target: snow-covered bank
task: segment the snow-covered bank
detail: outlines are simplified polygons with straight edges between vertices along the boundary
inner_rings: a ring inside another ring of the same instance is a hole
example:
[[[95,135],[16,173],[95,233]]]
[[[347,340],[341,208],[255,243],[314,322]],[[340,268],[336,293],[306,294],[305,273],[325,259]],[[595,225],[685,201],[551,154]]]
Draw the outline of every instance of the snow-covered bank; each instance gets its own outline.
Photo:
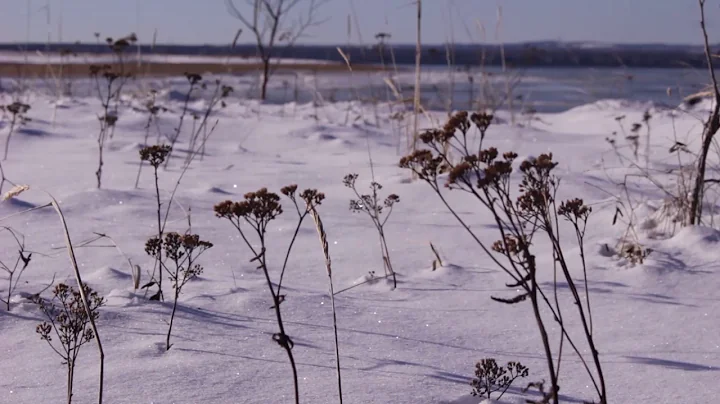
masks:
[[[400,285],[394,291],[382,283],[361,285],[336,296],[344,393],[347,403],[410,404],[440,403],[477,404],[481,399],[468,397],[475,362],[491,356],[501,362],[517,360],[530,368],[529,381],[547,380],[538,333],[527,305],[500,305],[489,298],[506,293],[508,280],[463,232],[426,185],[409,181],[409,174],[396,166],[407,143],[386,105],[374,106],[346,103],[268,105],[236,97],[214,115],[219,124],[207,144],[205,158],[194,162],[184,177],[176,197],[182,208],[172,209],[168,230],[185,232],[189,208],[193,231],[216,245],[201,259],[206,271],[181,296],[173,348],[166,353],[162,347],[170,303],[149,302],[133,290],[127,260],[113,248],[77,248],[79,264],[87,282],[108,299],[98,323],[106,352],[106,403],[284,403],[292,401],[292,382],[286,356],[271,338],[276,329],[264,278],[235,231],[213,214],[213,205],[226,199],[241,200],[244,193],[263,187],[276,191],[290,183],[321,190],[327,197],[319,209],[327,232],[336,290],[347,288],[372,271],[383,273],[378,237],[367,218],[348,212],[349,191],[341,182],[346,173],[360,173],[359,187],[367,186],[371,177],[367,150],[372,156],[376,180],[401,199],[387,225],[388,243]],[[627,126],[640,120],[650,105],[607,101],[555,114],[542,114],[523,127],[500,123],[491,127],[487,140],[502,151],[513,150],[523,157],[553,151],[562,180],[561,198],[580,197],[594,206],[586,241],[596,338],[606,375],[610,403],[707,402],[717,396],[720,358],[719,237],[715,230],[699,227],[683,229],[663,240],[645,232],[640,235],[652,252],[643,265],[633,266],[606,253],[602,246],[615,242],[624,229],[612,225],[617,190],[611,181],[623,175],[606,138],[619,129],[616,117],[623,115]],[[155,198],[151,170],[144,168],[139,189],[133,189],[147,120],[140,98],[128,98],[106,150],[104,189],[95,190],[99,102],[92,96],[57,101],[36,93],[28,98],[31,121],[12,137],[10,157],[2,164],[6,178],[30,186],[31,190],[0,204],[0,218],[47,202],[45,189],[60,200],[76,245],[100,232],[111,236],[129,258],[143,268],[143,284],[153,260],[144,253],[145,240],[154,234]],[[301,229],[284,282],[286,327],[294,342],[304,403],[333,403],[336,397],[332,319],[323,259],[312,224]],[[64,370],[54,352],[34,333],[42,315],[18,292],[11,313],[0,313],[0,403],[62,403],[65,392]],[[24,294],[38,292],[56,275],[56,281],[72,281],[60,228],[53,213],[41,210],[2,221],[25,235],[28,249],[36,252],[18,290]],[[676,136],[698,133],[701,105],[688,114],[653,109],[652,162],[663,168]],[[561,402],[579,403],[594,396],[580,361],[569,355],[562,361]],[[76,373],[76,402],[93,402],[96,392],[96,353],[91,345],[83,348]],[[294,224],[289,204],[286,214],[271,223],[269,263],[276,277],[284,257],[282,249],[293,236]],[[170,110],[159,115],[160,131],[172,132],[182,107],[182,80],[163,82],[158,102]],[[462,216],[490,243],[498,238],[486,213],[459,193],[448,194]],[[665,196],[646,182],[638,181],[631,189],[648,203],[648,216]],[[160,170],[160,187],[170,193],[181,172],[181,158],[175,158],[167,170]],[[0,257],[4,263],[16,255],[15,245],[3,234]],[[445,266],[433,272],[429,241],[440,250]],[[188,133],[179,138],[178,157],[188,148]],[[502,399],[509,402],[521,396],[519,384]],[[190,101],[192,111],[201,111],[207,102],[200,98]],[[538,256],[538,262],[550,268],[552,256]],[[8,119],[2,120],[0,134],[8,133]],[[539,276],[550,283],[552,270]],[[0,105],[10,102],[8,95],[0,95]],[[501,112],[497,120],[507,122],[510,116]],[[560,290],[560,299],[568,299],[569,291]],[[439,122],[445,113],[432,114]]]

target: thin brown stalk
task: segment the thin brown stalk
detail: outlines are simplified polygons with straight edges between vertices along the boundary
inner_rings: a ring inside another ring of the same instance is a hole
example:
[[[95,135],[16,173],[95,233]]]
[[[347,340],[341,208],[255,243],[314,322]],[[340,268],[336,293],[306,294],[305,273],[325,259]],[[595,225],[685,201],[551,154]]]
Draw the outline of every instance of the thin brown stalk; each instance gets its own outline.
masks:
[[[75,278],[79,286],[79,292],[82,298],[85,309],[93,331],[100,358],[99,373],[99,381],[98,404],[102,404],[103,400],[104,372],[104,360],[105,356],[100,336],[98,330],[88,303],[88,299],[85,293],[81,276],[71,240],[68,227],[66,220],[58,203],[52,195],[47,193],[51,200],[51,204],[55,210],[62,224],[69,258],[74,271]]]
[[[315,208],[311,206],[310,212],[314,220],[319,237],[325,261],[326,270],[329,278],[329,289],[333,315],[333,324],[335,348],[338,386],[339,403],[342,404],[343,400],[342,391],[341,372],[339,348],[336,310],[335,305],[335,295],[333,286],[331,261],[329,251],[329,246],[327,240],[327,235],[320,217]]]
[[[418,116],[420,112],[421,92],[420,90],[421,76],[422,40],[421,41],[422,15],[422,0],[417,0],[417,31],[415,57],[415,78],[413,118],[413,124],[412,145],[411,149],[413,152],[416,150],[417,142],[419,134],[418,129]]]

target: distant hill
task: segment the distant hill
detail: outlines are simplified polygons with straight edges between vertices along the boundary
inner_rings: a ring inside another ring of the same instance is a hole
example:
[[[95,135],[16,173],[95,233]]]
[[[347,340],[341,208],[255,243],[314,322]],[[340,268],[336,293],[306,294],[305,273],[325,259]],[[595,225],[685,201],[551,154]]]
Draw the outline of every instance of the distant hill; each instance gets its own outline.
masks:
[[[702,46],[649,44],[610,44],[591,42],[563,42],[543,41],[505,45],[504,51],[508,65],[518,67],[642,67],[650,68],[691,67],[705,67],[705,58]],[[398,65],[414,64],[415,52],[414,45],[386,45],[383,50],[377,45],[369,47],[351,46],[340,46],[354,64],[388,62],[393,58]],[[253,45],[239,45],[232,49],[228,46],[206,45],[157,45],[153,48],[149,45],[140,45],[140,51],[145,54],[149,53],[175,55],[194,55],[217,56],[240,55],[253,56],[255,52]],[[483,63],[487,66],[497,66],[501,64],[500,47],[496,45],[457,44],[451,52],[450,57],[456,67],[477,66]],[[48,45],[39,43],[25,44],[0,44],[0,51],[57,52],[68,50],[75,53],[110,53],[105,44],[57,43]],[[281,57],[342,62],[336,46],[320,45],[299,45],[289,49],[279,48]],[[443,65],[448,64],[445,45],[423,46],[423,65]],[[714,44],[713,49],[720,49]]]

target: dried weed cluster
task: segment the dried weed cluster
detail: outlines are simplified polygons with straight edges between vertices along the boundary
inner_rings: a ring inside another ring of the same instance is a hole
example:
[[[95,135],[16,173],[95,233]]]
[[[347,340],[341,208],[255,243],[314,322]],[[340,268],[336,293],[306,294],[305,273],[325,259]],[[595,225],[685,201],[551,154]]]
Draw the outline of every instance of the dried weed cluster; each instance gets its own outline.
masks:
[[[378,234],[385,273],[385,277],[391,277],[393,282],[393,287],[397,288],[397,277],[392,265],[385,230],[385,226],[393,211],[394,206],[400,202],[399,196],[395,194],[391,194],[383,199],[379,193],[383,188],[381,184],[373,180],[369,187],[371,192],[368,194],[361,194],[358,190],[356,184],[359,174],[349,174],[344,177],[343,184],[352,191],[357,199],[350,199],[350,211],[356,213],[364,213],[371,221]]]
[[[493,119],[491,114],[459,112],[452,116],[443,128],[427,131],[419,137],[426,148],[417,150],[400,160],[400,167],[410,170],[431,188],[475,242],[511,279],[508,287],[522,292],[510,297],[492,297],[496,301],[507,304],[518,304],[529,299],[543,343],[551,385],[547,400],[554,403],[559,403],[559,366],[562,350],[554,355],[541,305],[550,310],[551,317],[561,328],[560,342],[567,341],[577,356],[585,363],[584,355],[566,329],[566,324],[557,295],[557,286],[560,276],[570,289],[583,327],[585,340],[590,348],[594,371],[586,364],[586,369],[601,403],[607,404],[604,378],[593,336],[592,315],[587,286],[587,275],[583,244],[586,225],[591,209],[579,199],[556,201],[559,180],[553,172],[557,165],[550,153],[516,163],[517,153],[511,151],[501,154],[495,147],[483,147]],[[490,246],[486,245],[446,199],[444,189],[463,192],[491,214],[497,227],[500,239]],[[571,274],[571,263],[561,240],[559,228],[560,218],[569,222],[574,230],[575,240],[580,247],[580,258],[584,279],[585,300],[581,295],[575,280]],[[538,279],[538,271],[543,270],[535,258],[539,248],[549,248],[553,258],[554,300]],[[535,246],[535,238],[541,234],[551,242],[548,247]],[[516,170],[520,180],[515,192],[513,184]],[[476,138],[478,147],[470,146]]]
[[[203,273],[204,267],[197,263],[197,259],[207,250],[213,247],[212,243],[201,240],[199,235],[193,234],[186,234],[182,235],[171,231],[162,237],[153,237],[146,242],[145,251],[149,256],[157,258],[162,271],[166,273],[174,291],[173,306],[170,318],[166,340],[166,351],[172,347],[170,340],[179,297],[183,287],[189,282]]]
[[[98,310],[106,301],[87,285],[82,285],[84,294],[70,286],[60,282],[53,290],[53,297],[50,301],[37,296],[36,302],[47,320],[37,326],[36,332],[52,349],[62,360],[62,364],[67,367],[67,404],[72,402],[73,391],[74,373],[81,346],[97,338],[94,331],[89,324],[100,316]],[[87,306],[84,302],[85,297],[87,301]]]
[[[286,294],[282,294],[282,283],[292,249],[301,226],[308,215],[312,214],[325,198],[324,194],[314,189],[307,189],[297,194],[298,185],[290,185],[282,188],[280,192],[290,200],[298,216],[296,230],[287,248],[284,261],[279,274],[278,280],[274,283],[271,277],[269,259],[272,255],[267,251],[267,234],[268,225],[283,213],[280,196],[263,188],[257,191],[246,193],[243,200],[234,202],[229,200],[220,203],[215,206],[214,210],[217,217],[228,220],[239,233],[245,245],[252,254],[251,262],[256,262],[258,266],[263,272],[272,299],[278,330],[271,338],[286,351],[289,361],[291,365],[296,404],[300,402],[299,383],[296,364],[292,350],[295,344],[290,336],[286,332],[281,309],[281,304],[287,300]],[[305,205],[301,207],[300,201]]]

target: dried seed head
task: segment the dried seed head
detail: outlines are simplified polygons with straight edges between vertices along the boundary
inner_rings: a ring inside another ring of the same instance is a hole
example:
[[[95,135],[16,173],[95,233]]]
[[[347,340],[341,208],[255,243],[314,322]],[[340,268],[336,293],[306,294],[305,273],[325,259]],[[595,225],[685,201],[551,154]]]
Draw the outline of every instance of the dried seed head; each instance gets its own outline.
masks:
[[[454,184],[463,179],[467,179],[468,174],[472,167],[470,163],[466,162],[461,163],[456,165],[452,168],[448,174],[446,185],[447,186]]]
[[[31,109],[30,105],[16,101],[11,104],[6,106],[5,109],[9,112],[14,115],[22,115],[26,113]]]
[[[384,201],[384,205],[389,208],[400,202],[400,198],[399,196],[395,194],[390,194]]]
[[[359,176],[358,174],[347,174],[344,178],[343,183],[346,187],[350,188],[354,188],[355,186],[356,181]]]
[[[305,189],[300,195],[300,196],[308,207],[314,207],[321,204],[325,197],[324,193],[319,192],[315,189]]]
[[[283,195],[293,198],[297,190],[298,186],[296,184],[292,184],[281,188],[281,192]]]
[[[454,132],[458,130],[464,134],[466,133],[470,127],[468,120],[468,113],[465,111],[460,111],[453,115],[447,122],[443,127],[443,131],[446,134],[454,134]]]
[[[157,257],[161,250],[161,246],[162,244],[160,239],[156,237],[154,237],[147,240],[145,247],[145,252],[152,257]]]
[[[493,114],[488,114],[484,112],[482,113],[473,113],[470,118],[473,123],[481,132],[481,133],[485,133],[491,124],[494,118]]]
[[[280,198],[277,194],[270,192],[265,188],[262,188],[255,192],[249,192],[244,195],[244,200],[239,202],[225,201],[218,204],[213,208],[217,217],[225,218],[235,220],[242,218],[250,219],[263,226],[283,213],[282,207],[279,202]]]
[[[109,127],[114,127],[118,119],[118,116],[113,114],[107,114],[107,115],[100,117],[99,120],[103,122]]]
[[[171,147],[167,145],[153,145],[155,146],[144,147],[139,151],[140,155],[142,161],[148,161],[153,167],[158,168],[165,160],[171,151]]]
[[[196,73],[190,73],[186,72],[185,75],[187,79],[190,83],[192,85],[194,85],[198,83],[202,80],[202,76]]]
[[[233,91],[234,93],[234,88],[230,86],[224,85],[223,85],[221,89],[221,97],[224,98],[228,97]]]
[[[499,153],[497,149],[493,147],[483,150],[481,150],[478,156],[479,161],[486,164],[491,164],[497,157]]]
[[[402,158],[399,163],[400,167],[412,170],[420,179],[433,182],[437,180],[437,175],[450,171],[450,167],[445,164],[442,157],[438,156],[434,156],[430,150],[416,150],[415,152]]]
[[[217,217],[224,218],[231,218],[236,215],[234,213],[234,209],[235,203],[229,200],[227,200],[214,205],[214,211]]]
[[[591,207],[585,206],[582,199],[575,198],[562,203],[558,210],[558,214],[572,220],[583,219],[587,219],[592,210]]]

